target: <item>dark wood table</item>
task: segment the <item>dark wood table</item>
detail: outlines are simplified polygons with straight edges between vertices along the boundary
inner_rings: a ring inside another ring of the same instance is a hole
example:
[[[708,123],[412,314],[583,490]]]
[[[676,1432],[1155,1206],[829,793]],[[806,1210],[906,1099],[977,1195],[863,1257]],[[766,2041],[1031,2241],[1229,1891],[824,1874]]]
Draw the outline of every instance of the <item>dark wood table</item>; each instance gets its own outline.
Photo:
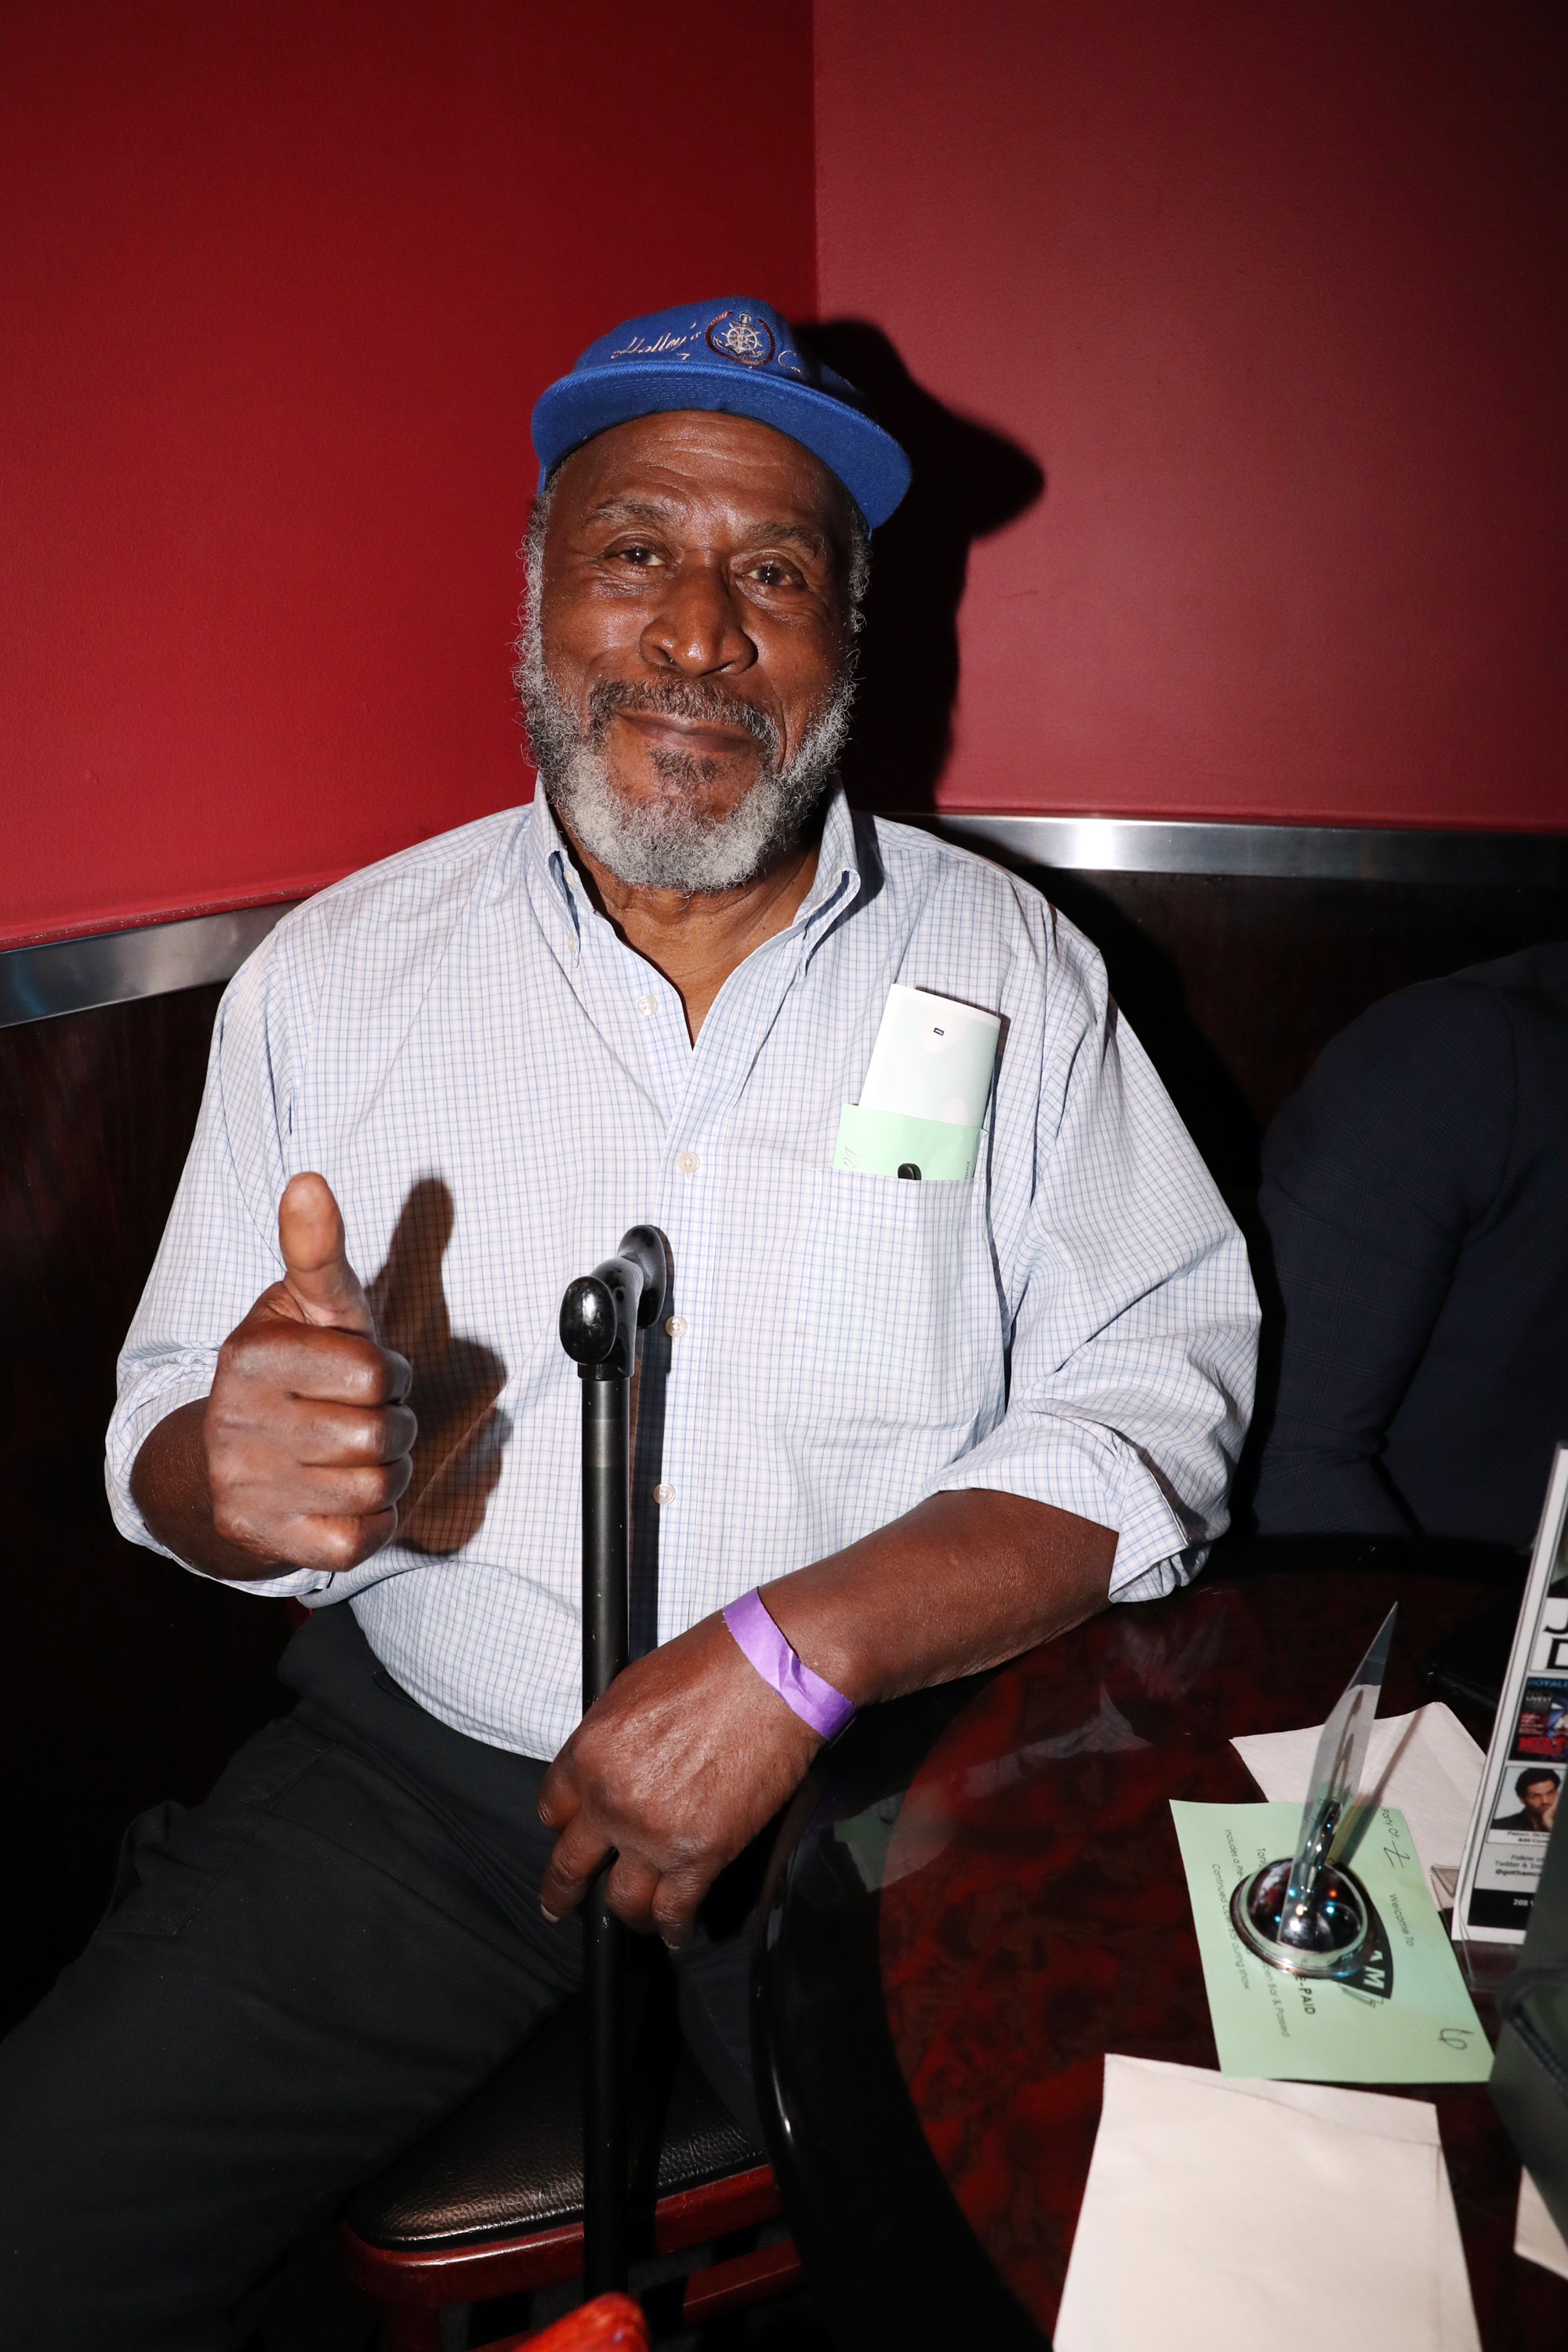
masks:
[[[1214,2068],[1218,2063],[1169,1800],[1256,1801],[1259,1793],[1229,1743],[1232,1736],[1321,1721],[1393,1600],[1402,1606],[1381,1712],[1403,1713],[1433,1696],[1424,1671],[1436,1647],[1498,1602],[1498,1586],[1441,1549],[1318,1543],[1246,1547],[1184,1594],[1112,1611],[990,1677],[867,1712],[823,1759],[786,1820],[764,1894],[755,1986],[763,2095],[787,2208],[810,2274],[847,2346],[1040,2347],[1054,2325],[1099,2117],[1107,2051]],[[1436,2102],[1486,2352],[1568,2343],[1568,2284],[1511,2252],[1520,2168],[1483,2085],[1411,2091]],[[1490,1988],[1514,1958],[1493,1949],[1468,1956],[1478,2011],[1494,2032]]]

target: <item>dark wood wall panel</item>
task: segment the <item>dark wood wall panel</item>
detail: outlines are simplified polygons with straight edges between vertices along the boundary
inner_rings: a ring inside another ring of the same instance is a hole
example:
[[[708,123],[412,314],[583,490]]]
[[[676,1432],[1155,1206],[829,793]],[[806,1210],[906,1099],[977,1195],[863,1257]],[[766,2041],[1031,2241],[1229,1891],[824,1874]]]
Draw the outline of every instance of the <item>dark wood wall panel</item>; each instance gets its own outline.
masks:
[[[0,1294],[6,1340],[0,1446],[9,1512],[0,1705],[12,1813],[10,1934],[0,1967],[0,2024],[24,2011],[80,1945],[107,1898],[121,1831],[136,1811],[164,1798],[198,1799],[228,1753],[284,1701],[272,1672],[288,1631],[283,1609],[200,1580],[117,1537],[103,1497],[101,1450],[120,1344],[153,1259],[194,1126],[217,995],[213,987],[0,1031]],[[1568,896],[1560,891],[1052,872],[1023,867],[1102,949],[1116,992],[1220,1180],[1245,1216],[1263,1127],[1332,1034],[1387,990],[1568,932]]]
[[[103,1495],[102,1444],[119,1349],[154,1254],[195,1124],[218,989],[154,998],[0,1031],[0,1304],[5,1337],[0,1456],[8,1507],[0,1706],[9,1814],[6,1934],[0,1963],[0,2025],[28,2008],[82,1943],[108,1898],[121,1832],[135,1812],[162,1799],[197,1800],[233,1748],[283,1700],[272,1670],[288,1632],[282,1604],[232,1594],[121,1539]]]
[[[1014,864],[1094,940],[1106,960],[1113,992],[1156,1066],[1219,1182],[1232,1192],[1256,1186],[1261,1134],[1283,1101],[1301,1083],[1324,1045],[1368,1005],[1395,989],[1549,940],[1568,938],[1568,890],[1542,888],[1201,876],[1064,872]]]

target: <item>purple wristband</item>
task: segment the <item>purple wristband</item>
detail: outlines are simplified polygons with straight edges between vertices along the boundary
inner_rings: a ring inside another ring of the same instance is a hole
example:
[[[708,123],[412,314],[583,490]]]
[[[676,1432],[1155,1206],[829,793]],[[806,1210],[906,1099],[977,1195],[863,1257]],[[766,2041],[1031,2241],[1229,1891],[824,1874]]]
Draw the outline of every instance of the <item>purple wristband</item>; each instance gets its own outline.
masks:
[[[857,1713],[854,1704],[803,1664],[765,1608],[760,1590],[754,1589],[722,1610],[723,1621],[750,1664],[794,1711],[824,1738],[831,1738]]]

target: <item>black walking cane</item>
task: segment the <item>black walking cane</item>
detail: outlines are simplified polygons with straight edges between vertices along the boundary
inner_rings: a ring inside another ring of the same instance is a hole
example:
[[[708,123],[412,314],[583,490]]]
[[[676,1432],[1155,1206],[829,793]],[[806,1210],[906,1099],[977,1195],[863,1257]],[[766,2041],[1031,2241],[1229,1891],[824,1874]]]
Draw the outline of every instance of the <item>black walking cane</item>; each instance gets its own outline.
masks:
[[[630,1393],[640,1334],[661,1312],[667,1285],[663,1239],[653,1227],[638,1224],[623,1236],[617,1254],[570,1285],[563,1299],[558,1326],[563,1347],[578,1364],[582,1389],[583,1628],[583,1705],[585,1713],[627,1663],[631,1456]],[[585,2021],[584,2122],[584,2293],[587,2297],[626,2286],[628,2268],[628,2101],[624,1930],[605,1902],[608,1860],[595,1875],[584,1905]]]

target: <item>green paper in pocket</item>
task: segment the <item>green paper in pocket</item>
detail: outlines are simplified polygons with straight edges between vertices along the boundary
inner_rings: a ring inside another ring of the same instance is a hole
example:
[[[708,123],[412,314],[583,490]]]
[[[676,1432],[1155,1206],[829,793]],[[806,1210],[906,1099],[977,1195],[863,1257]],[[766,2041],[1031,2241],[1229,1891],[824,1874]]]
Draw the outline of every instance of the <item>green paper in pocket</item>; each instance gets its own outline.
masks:
[[[833,1170],[897,1177],[901,1165],[917,1166],[922,1181],[963,1181],[973,1176],[985,1130],[895,1112],[870,1110],[846,1103],[842,1108]]]

